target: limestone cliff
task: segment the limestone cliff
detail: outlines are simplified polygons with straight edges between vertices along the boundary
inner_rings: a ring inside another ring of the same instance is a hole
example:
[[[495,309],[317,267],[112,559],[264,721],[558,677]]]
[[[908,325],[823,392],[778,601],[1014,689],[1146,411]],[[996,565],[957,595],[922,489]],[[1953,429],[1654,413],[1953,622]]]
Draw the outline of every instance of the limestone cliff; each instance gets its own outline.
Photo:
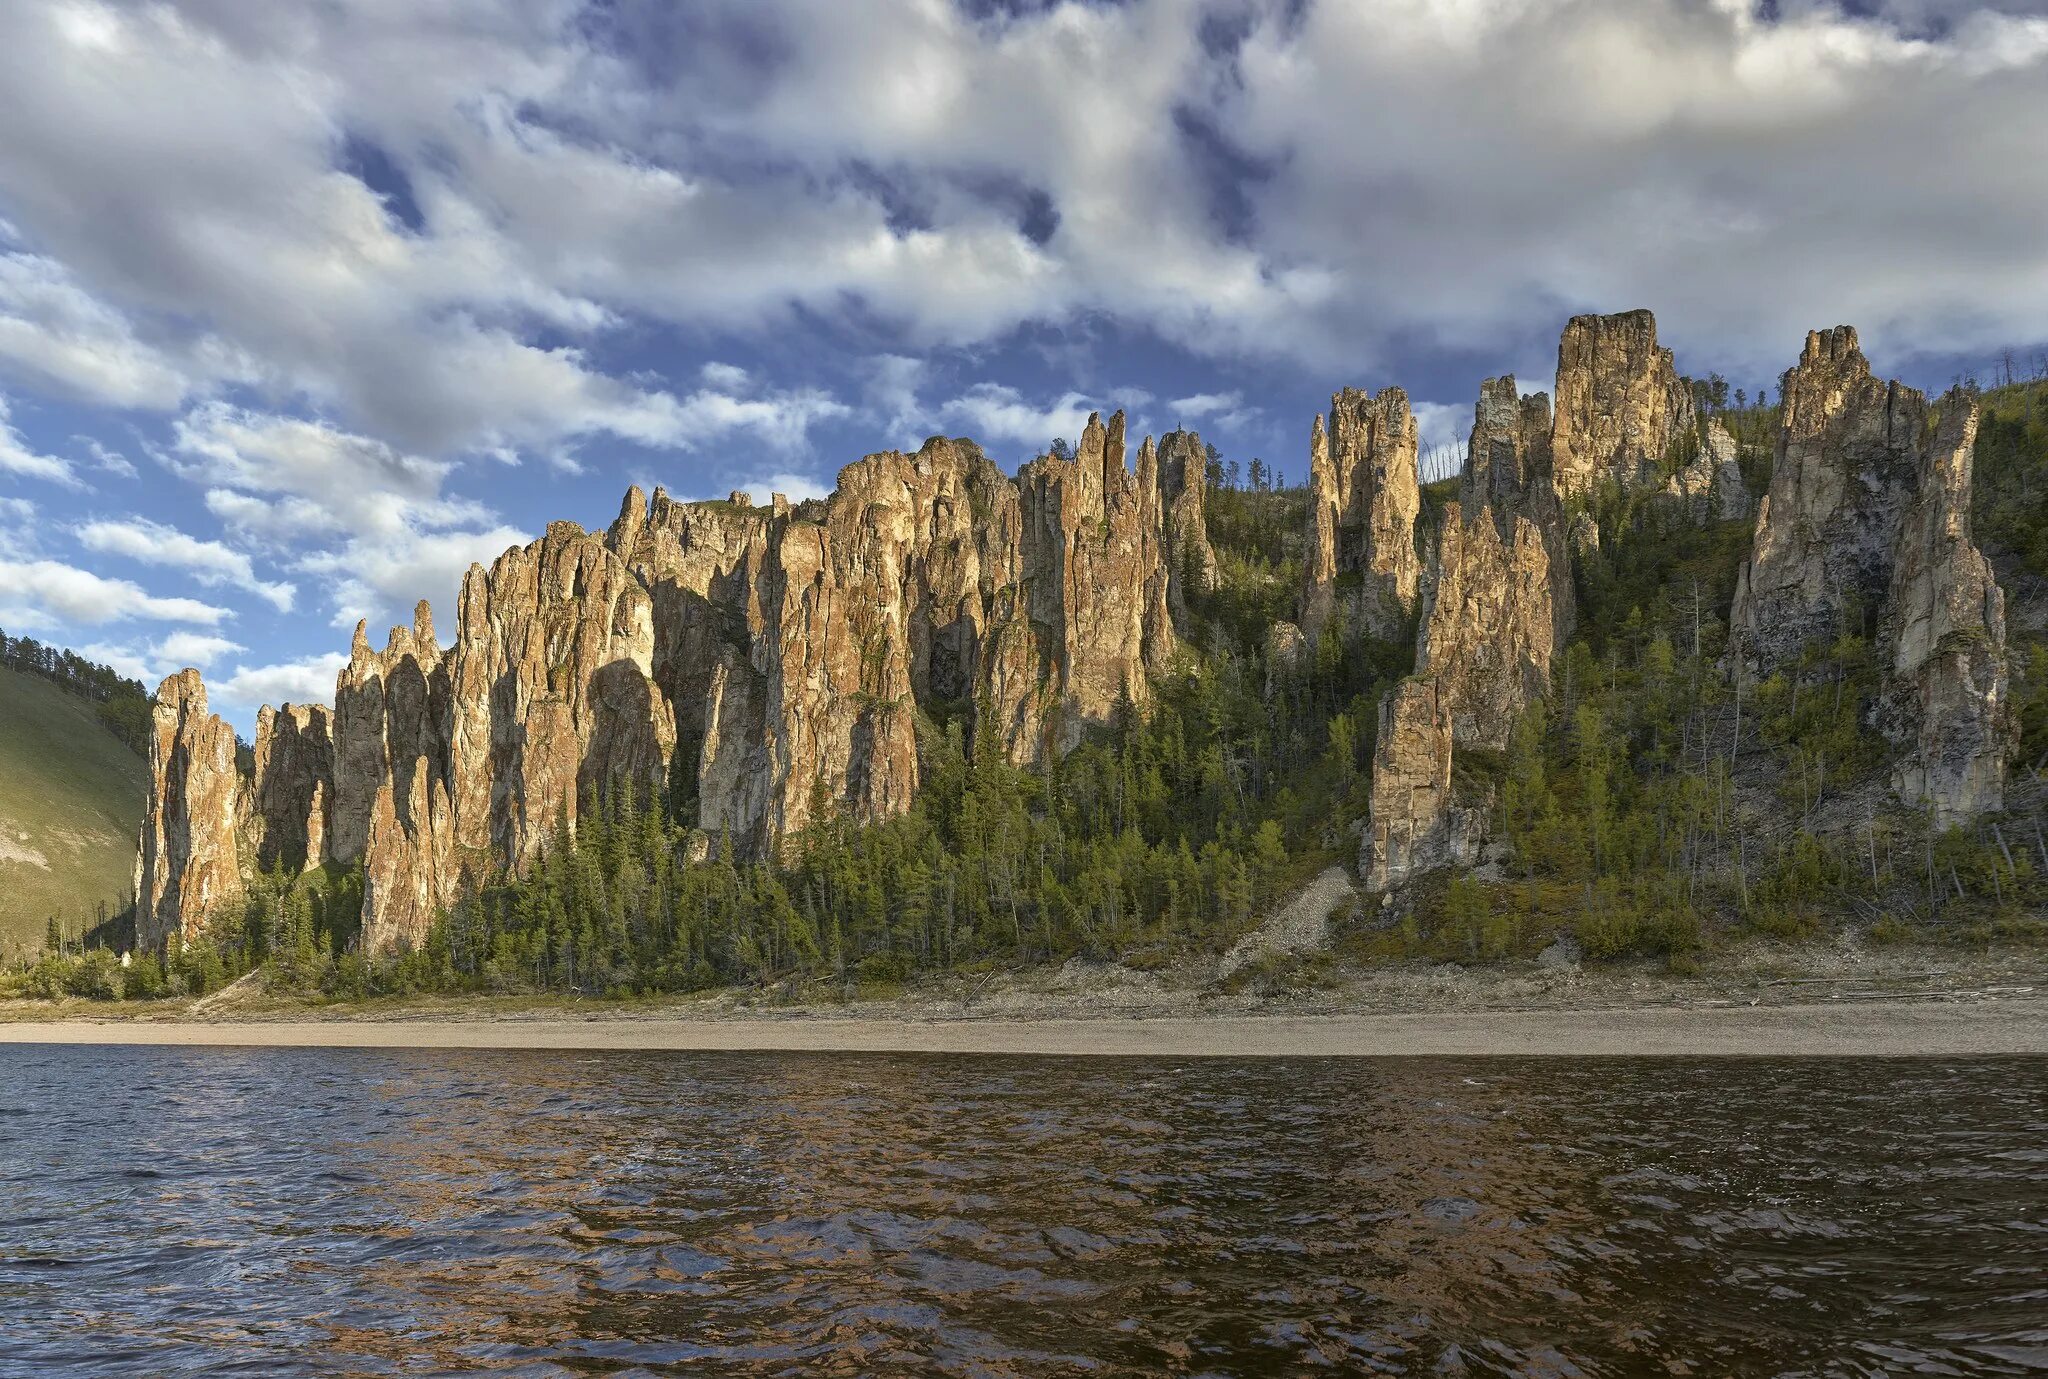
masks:
[[[1927,421],[1926,399],[1916,390],[1874,378],[1851,326],[1809,333],[1801,359],[1782,384],[1782,418],[1771,488],[1759,507],[1753,549],[1741,572],[1730,619],[1734,659],[1748,672],[1763,676],[1797,660],[1808,644],[1846,632],[1865,632],[1886,598],[1903,511],[1918,483],[1920,445]]]
[[[1692,393],[1678,375],[1671,351],[1658,345],[1655,317],[1647,310],[1637,310],[1613,315],[1572,317],[1559,343],[1552,450],[1558,496],[1567,500],[1594,492],[1606,483],[1638,489],[1657,477],[1676,444],[1697,431]]]
[[[1874,378],[1852,327],[1810,332],[1799,364],[1785,376],[1783,421],[1770,493],[1760,506],[1752,551],[1739,577],[1731,618],[1731,660],[1736,674],[1756,677],[1794,668],[1809,645],[1873,629],[1885,677],[1874,725],[1901,747],[1893,782],[1904,802],[1928,807],[1943,827],[2000,807],[2013,728],[2007,686],[2003,593],[1971,536],[1969,512],[1977,414],[1974,400],[1958,392],[1933,409],[1918,390]]]
[[[1551,661],[1570,631],[1573,617],[1563,509],[1553,489],[1550,466],[1552,426],[1547,395],[1522,398],[1512,377],[1486,380],[1477,403],[1460,501],[1447,506],[1424,580],[1414,675],[1383,702],[1374,764],[1369,820],[1359,868],[1370,889],[1380,890],[1433,867],[1472,860],[1482,839],[1489,800],[1454,801],[1449,772],[1457,748],[1504,749],[1516,719],[1548,689]]]
[[[148,747],[150,790],[146,799],[135,878],[137,939],[147,947],[197,937],[213,914],[223,911],[242,894],[236,822],[242,805],[235,733],[227,722],[209,712],[206,692],[197,671],[188,669],[166,678],[157,690],[152,707],[153,728]]]
[[[1973,544],[1970,525],[1970,498],[1977,409],[1974,401],[1955,394],[1946,403],[1938,430],[1923,451],[1918,492],[1904,516],[1879,638],[1890,683],[1880,710],[1880,725],[1906,749],[1894,771],[1894,788],[1905,802],[1930,808],[1938,828],[2002,808],[2005,764],[2018,736],[2009,703],[2003,595],[1988,561]]]
[[[1348,388],[1332,397],[1328,426],[1319,415],[1312,427],[1309,487],[1309,524],[1302,599],[1302,627],[1313,643],[1344,596],[1361,629],[1381,638],[1404,636],[1416,608],[1422,566],[1413,536],[1420,505],[1418,466],[1418,426],[1404,391],[1390,387],[1372,395]]]
[[[363,945],[376,952],[419,942],[436,917],[498,867],[524,868],[593,796],[633,795],[695,816],[705,842],[759,854],[828,813],[870,822],[906,810],[919,788],[919,723],[953,715],[1019,764],[1068,750],[1124,703],[1142,704],[1179,645],[1174,616],[1216,576],[1203,515],[1206,448],[1193,432],[1145,442],[1131,469],[1121,415],[1090,419],[1073,457],[1037,459],[1010,480],[970,442],[933,438],[915,456],[885,451],[846,467],[831,498],[806,504],[685,503],[633,489],[603,536],[565,522],[464,578],[453,645],[439,645],[426,604],[377,651],[359,625],[332,712],[263,710],[252,777],[235,771],[233,732],[206,712],[196,671],[168,680],[158,700],[161,746],[139,874],[150,882],[148,914],[196,934],[248,865],[361,865],[364,876]]]
[[[264,705],[258,715],[251,773],[243,793],[243,829],[254,850],[257,867],[267,871],[280,866],[288,873],[325,862],[331,815],[334,753],[332,715],[325,706],[285,704],[280,710]]]

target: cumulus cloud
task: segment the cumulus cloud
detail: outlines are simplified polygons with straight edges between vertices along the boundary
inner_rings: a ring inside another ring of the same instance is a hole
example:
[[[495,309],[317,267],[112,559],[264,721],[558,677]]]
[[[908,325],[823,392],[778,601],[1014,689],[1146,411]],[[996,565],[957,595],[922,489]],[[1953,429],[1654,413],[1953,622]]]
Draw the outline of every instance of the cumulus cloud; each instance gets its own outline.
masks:
[[[297,660],[258,665],[237,665],[231,673],[210,685],[211,698],[224,706],[249,710],[268,704],[320,704],[332,707],[338,674],[350,659],[345,653],[323,653]]]
[[[108,578],[53,560],[20,561],[0,560],[0,618],[42,626],[54,619],[74,624],[95,626],[111,622],[134,619],[181,622],[215,626],[232,616],[228,610],[188,598],[155,596],[130,581]]]
[[[685,10],[550,3],[441,12],[352,2],[283,11],[204,0],[136,8],[79,0],[0,12],[0,191],[14,247],[0,258],[0,363],[113,405],[169,407],[238,386],[279,407],[293,398],[411,453],[550,447],[599,433],[665,448],[724,431],[787,446],[823,413],[816,394],[768,398],[748,369],[701,365],[693,392],[607,373],[605,342],[649,320],[701,335],[847,329],[905,359],[935,344],[980,345],[1023,326],[1114,318],[1212,355],[1255,352],[1328,367],[1393,364],[1406,346],[1513,353],[1572,309],[1657,305],[1670,333],[1722,359],[1782,360],[1805,326],[1847,318],[1921,348],[1979,348],[2037,335],[2048,301],[2036,227],[2048,175],[2032,144],[2048,115],[2048,17],[1912,0],[1856,6],[1655,0],[1392,0],[1370,6],[1254,0],[1158,0],[1002,8],[886,0],[706,0]]]
[[[530,537],[516,528],[500,525],[477,531],[403,531],[386,536],[354,539],[335,549],[308,554],[295,565],[302,572],[330,579],[331,622],[338,627],[352,627],[357,620],[402,615],[408,623],[412,606],[423,597],[444,614],[451,612],[463,577],[472,563],[488,565],[508,548],[526,544]]]
[[[181,402],[192,382],[186,370],[140,339],[128,319],[86,291],[63,264],[52,258],[24,253],[0,253],[0,367],[33,381],[51,385],[64,392],[121,407],[171,408]],[[201,353],[226,357],[218,343],[202,340],[197,346]]]
[[[958,396],[935,405],[934,414],[954,430],[986,442],[1017,442],[1043,451],[1055,437],[1077,442],[1091,412],[1101,410],[1086,395],[1071,391],[1048,403],[1033,403],[1012,386],[984,382],[971,387]]]
[[[291,583],[263,581],[256,576],[249,555],[218,542],[195,538],[171,526],[145,519],[133,518],[121,520],[98,519],[81,524],[75,532],[81,545],[94,553],[116,555],[143,563],[186,571],[203,586],[232,586],[258,596],[282,613],[292,610],[296,590]]]
[[[792,503],[827,497],[832,490],[830,484],[810,476],[784,472],[742,482],[738,487],[742,491],[747,492],[756,505],[767,505],[778,492]]]
[[[486,562],[528,536],[502,522],[483,504],[449,495],[443,489],[456,464],[425,458],[329,424],[209,403],[194,408],[176,424],[173,463],[206,488],[206,507],[233,530],[278,552],[299,573],[321,577],[336,625],[400,614],[423,596],[450,608],[462,575],[472,561]]]
[[[242,645],[222,636],[180,631],[169,634],[150,648],[150,658],[155,665],[179,669],[189,666],[204,669],[226,654],[243,650]]]

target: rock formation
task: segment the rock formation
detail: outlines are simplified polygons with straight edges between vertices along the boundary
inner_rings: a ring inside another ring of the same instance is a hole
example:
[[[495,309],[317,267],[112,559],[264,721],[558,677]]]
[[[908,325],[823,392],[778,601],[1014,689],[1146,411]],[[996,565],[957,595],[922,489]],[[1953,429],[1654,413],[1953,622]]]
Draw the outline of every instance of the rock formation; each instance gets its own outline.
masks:
[[[288,874],[326,861],[334,774],[332,714],[325,706],[285,704],[280,710],[265,706],[259,712],[253,751],[253,768],[244,792],[243,831],[253,847],[257,866],[266,871],[281,867]]]
[[[236,823],[242,805],[236,738],[231,725],[208,711],[207,696],[198,671],[187,669],[165,679],[156,691],[148,753],[150,789],[146,799],[135,878],[137,940],[147,947],[160,947],[171,939],[188,940],[201,933],[212,915],[223,911],[242,894]]]
[[[1676,467],[1667,482],[1664,492],[1686,504],[1695,523],[1742,519],[1749,511],[1748,495],[1739,464],[1737,443],[1718,418],[1709,418],[1698,432],[1681,436],[1675,443]]]
[[[1559,344],[1552,451],[1556,490],[1563,500],[1590,494],[1607,482],[1637,489],[1657,478],[1676,444],[1697,430],[1692,393],[1678,375],[1671,351],[1658,345],[1655,317],[1647,310],[1637,310],[1613,315],[1572,317]]]
[[[1874,378],[1851,326],[1809,333],[1801,359],[1782,384],[1782,419],[1770,492],[1760,505],[1751,555],[1740,573],[1730,621],[1734,658],[1745,671],[1762,677],[1795,662],[1814,641],[1868,631],[1887,594],[1903,510],[1918,484],[1920,446],[1927,421],[1926,399],[1916,390]]]
[[[1551,661],[1570,631],[1573,616],[1563,511],[1552,486],[1550,467],[1551,420],[1547,395],[1520,397],[1513,377],[1486,380],[1477,404],[1460,501],[1447,507],[1424,582],[1414,675],[1383,702],[1374,762],[1370,815],[1359,869],[1369,888],[1378,891],[1428,869],[1476,857],[1490,801],[1453,801],[1450,770],[1455,749],[1503,750],[1517,718],[1548,689]]]
[[[1978,418],[1975,402],[1956,394],[1947,401],[1938,430],[1923,451],[1918,491],[1904,517],[1880,634],[1890,685],[1879,714],[1886,729],[1906,750],[1894,773],[1894,788],[1906,803],[1928,807],[1938,828],[2002,808],[2005,761],[2017,738],[2008,698],[2003,595],[1988,561],[1972,542],[1970,519],[1973,450]]]
[[[1760,506],[1752,551],[1740,574],[1731,615],[1731,661],[1737,674],[1753,677],[1794,670],[1810,646],[1874,629],[1884,675],[1876,725],[1904,749],[1893,782],[1905,802],[1927,806],[1942,826],[2002,806],[2005,758],[2011,741],[2002,592],[1971,538],[1969,514],[1977,408],[1967,396],[1952,393],[1936,414],[1918,390],[1874,378],[1852,327],[1809,333],[1802,356],[1783,384],[1783,417],[1771,490]]]
[[[373,952],[418,943],[436,918],[498,867],[524,868],[592,797],[633,796],[696,814],[700,854],[720,845],[759,855],[829,812],[867,823],[906,810],[919,787],[919,722],[953,714],[1018,764],[1068,750],[1124,703],[1142,704],[1179,645],[1174,612],[1216,575],[1203,517],[1206,448],[1192,432],[1144,442],[1132,471],[1121,416],[1091,419],[1072,458],[1041,457],[1011,481],[970,442],[933,438],[915,456],[886,451],[848,466],[828,500],[754,508],[742,492],[721,503],[683,503],[633,490],[602,537],[565,522],[464,579],[453,645],[439,645],[427,604],[377,652],[359,625],[330,724],[321,710],[263,711],[254,777],[239,779],[227,726],[207,717],[196,671],[166,682],[157,711],[167,729],[142,871],[154,879],[150,905],[193,933],[248,862],[361,865],[364,876],[363,944]],[[181,763],[212,741],[208,722],[225,734],[225,765],[194,777]],[[187,818],[213,819],[213,793],[226,800],[227,824],[187,827]]]
[[[1163,436],[1158,445],[1156,461],[1158,504],[1163,524],[1164,566],[1167,577],[1167,607],[1174,622],[1184,625],[1188,617],[1186,601],[1189,586],[1200,593],[1215,589],[1219,576],[1217,560],[1208,538],[1204,505],[1207,473],[1207,449],[1197,433],[1178,429]],[[1145,463],[1139,463],[1140,487],[1148,486]]]
[[[1347,388],[1332,397],[1327,429],[1321,416],[1315,418],[1311,440],[1309,528],[1301,605],[1303,634],[1313,643],[1333,613],[1342,590],[1360,626],[1376,638],[1405,636],[1416,607],[1422,562],[1415,548],[1414,529],[1420,507],[1417,423],[1403,390],[1390,387],[1372,396]]]

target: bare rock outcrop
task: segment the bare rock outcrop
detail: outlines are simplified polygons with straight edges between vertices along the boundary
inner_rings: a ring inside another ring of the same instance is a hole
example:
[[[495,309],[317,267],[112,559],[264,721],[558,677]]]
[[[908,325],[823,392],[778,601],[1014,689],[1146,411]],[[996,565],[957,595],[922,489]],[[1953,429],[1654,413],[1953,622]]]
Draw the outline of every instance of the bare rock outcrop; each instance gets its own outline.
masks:
[[[1343,596],[1363,629],[1380,638],[1404,636],[1417,605],[1422,563],[1415,546],[1415,524],[1419,513],[1418,426],[1403,389],[1389,387],[1372,396],[1349,388],[1333,395],[1327,428],[1319,415],[1312,429],[1309,485],[1310,513],[1301,607],[1303,632],[1313,644]]]
[[[1490,801],[1453,799],[1451,764],[1456,749],[1504,750],[1516,719],[1548,689],[1551,661],[1570,631],[1573,619],[1564,517],[1550,474],[1551,415],[1545,394],[1522,399],[1512,377],[1486,380],[1477,405],[1461,501],[1447,506],[1423,584],[1415,673],[1382,702],[1367,830],[1359,870],[1369,889],[1379,891],[1436,867],[1473,860],[1483,839]]]
[[[1563,500],[1590,494],[1608,482],[1630,489],[1643,487],[1659,475],[1676,442],[1696,431],[1696,414],[1691,392],[1677,373],[1671,350],[1658,345],[1655,317],[1645,309],[1610,315],[1584,315],[1570,319],[1559,345],[1552,452],[1556,489]]]
[[[1196,432],[1177,430],[1160,438],[1156,454],[1156,478],[1148,479],[1144,462],[1138,466],[1140,488],[1155,487],[1162,526],[1162,561],[1167,581],[1166,600],[1171,619],[1178,625],[1186,625],[1188,591],[1205,592],[1215,589],[1219,576],[1217,560],[1207,534],[1205,503],[1207,476],[1207,448]]]
[[[1439,698],[1457,746],[1504,750],[1517,718],[1548,690],[1551,662],[1558,646],[1559,598],[1569,599],[1568,574],[1554,560],[1552,543],[1531,516],[1516,510],[1504,515],[1509,534],[1504,539],[1494,511],[1484,508],[1468,520],[1459,504],[1448,506],[1431,568],[1430,589],[1417,649],[1416,674],[1442,686]]]
[[[1917,485],[1927,408],[1922,393],[1874,378],[1851,326],[1809,333],[1801,359],[1782,384],[1782,419],[1770,492],[1759,506],[1753,549],[1738,577],[1730,628],[1733,659],[1747,673],[1764,676],[1796,661],[1811,642],[1868,629],[1889,591],[1893,557],[1904,509]]]
[[[1674,442],[1677,465],[1666,485],[1666,493],[1687,505],[1694,521],[1700,523],[1741,519],[1749,513],[1749,499],[1738,460],[1738,445],[1719,418],[1709,418],[1697,433],[1682,435]]]
[[[1978,414],[1974,400],[1955,394],[1946,403],[1939,427],[1923,452],[1918,491],[1904,515],[1879,638],[1889,682],[1880,710],[1880,723],[1906,750],[1894,770],[1894,789],[1906,803],[1929,808],[1938,828],[2002,808],[2006,759],[2015,745],[2016,727],[2009,702],[2003,595],[1989,562],[1973,544],[1970,521],[1972,466]]]
[[[324,705],[285,705],[278,710],[265,705],[258,714],[253,751],[253,769],[246,788],[244,830],[260,870],[282,869],[288,874],[325,863],[331,811],[334,756],[332,714]]]
[[[237,824],[243,805],[235,732],[226,721],[210,713],[199,671],[188,668],[164,679],[152,700],[152,731],[148,751],[150,789],[145,804],[135,876],[137,942],[154,949],[172,940],[189,941],[205,933],[209,920],[243,895]]]
[[[1989,565],[1972,541],[1969,518],[1976,419],[1975,402],[1958,392],[1933,409],[1918,390],[1874,378],[1851,327],[1809,333],[1802,356],[1783,384],[1783,417],[1771,490],[1759,508],[1752,552],[1740,573],[1730,618],[1732,670],[1747,678],[1794,671],[1810,646],[1874,629],[1884,675],[1874,724],[1902,749],[1892,782],[1904,802],[1927,807],[1942,827],[2002,806],[2005,759],[2012,744],[2003,598]]]
[[[1454,709],[1445,680],[1417,676],[1402,682],[1381,702],[1367,826],[1359,871],[1368,892],[1382,892],[1444,866],[1472,866],[1479,858],[1490,822],[1492,800],[1458,801],[1453,793]]]

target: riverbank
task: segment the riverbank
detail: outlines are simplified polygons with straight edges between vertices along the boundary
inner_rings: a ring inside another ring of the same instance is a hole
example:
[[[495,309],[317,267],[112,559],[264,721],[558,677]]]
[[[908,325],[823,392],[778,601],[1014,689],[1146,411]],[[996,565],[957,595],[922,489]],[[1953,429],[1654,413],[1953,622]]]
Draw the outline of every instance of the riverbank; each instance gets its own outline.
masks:
[[[1433,963],[1345,966],[1325,954],[1219,978],[1215,959],[1155,970],[1079,960],[1051,968],[944,974],[908,986],[849,989],[814,983],[619,1000],[553,995],[410,995],[341,1002],[265,990],[259,975],[197,1000],[114,1003],[83,1001],[0,1001],[0,1042],[464,1048],[883,1051],[1046,1054],[1276,1055],[1475,1054],[1967,1054],[2048,1052],[2048,954],[2035,944],[1966,952],[1932,947],[1878,947],[1840,942],[1799,945],[1759,943],[1714,954],[1708,964],[1680,974],[1661,964],[1558,961],[1473,966]]]
[[[1891,1002],[1815,1003],[1770,1007],[1655,1007],[1626,1009],[1018,1020],[787,1016],[776,1018],[568,1018],[558,1015],[492,1019],[324,1019],[185,1021],[88,1020],[22,1021],[0,1024],[0,1043],[464,1049],[735,1051],[1212,1057],[1480,1055],[1859,1056],[2048,1054],[2048,1000],[2013,998],[1938,1005]]]

